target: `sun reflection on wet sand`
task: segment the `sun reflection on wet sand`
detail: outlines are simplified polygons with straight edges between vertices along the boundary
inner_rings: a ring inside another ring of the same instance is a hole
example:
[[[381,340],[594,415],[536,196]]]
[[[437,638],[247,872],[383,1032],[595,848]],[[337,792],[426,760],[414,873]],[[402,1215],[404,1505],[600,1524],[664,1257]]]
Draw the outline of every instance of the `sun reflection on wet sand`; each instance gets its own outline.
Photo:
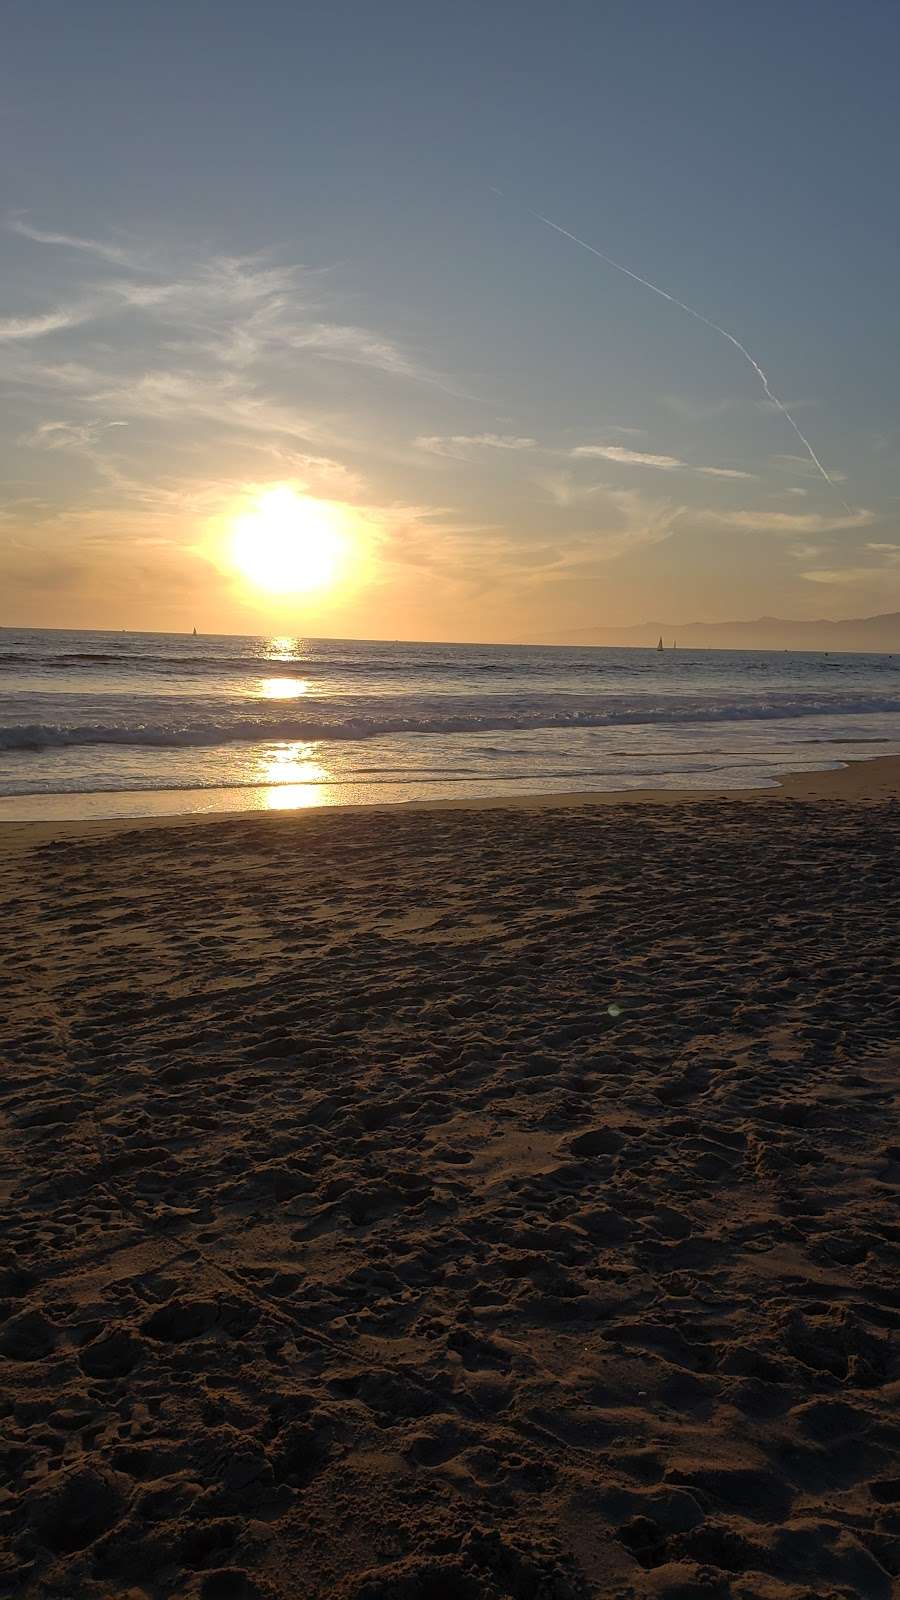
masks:
[[[335,803],[327,798],[330,793],[330,785],[308,784],[285,784],[263,791],[263,804],[265,809],[274,810],[284,810],[310,808]]]

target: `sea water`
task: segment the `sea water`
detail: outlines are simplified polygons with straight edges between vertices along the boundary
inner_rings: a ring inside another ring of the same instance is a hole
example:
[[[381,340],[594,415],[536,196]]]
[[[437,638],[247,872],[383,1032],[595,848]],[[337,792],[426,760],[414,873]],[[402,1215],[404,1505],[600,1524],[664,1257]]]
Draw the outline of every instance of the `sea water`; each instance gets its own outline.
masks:
[[[315,639],[0,629],[0,820],[100,817],[225,809],[268,808],[638,788],[764,787],[786,772],[817,771],[878,754],[900,753],[900,655],[430,644]]]

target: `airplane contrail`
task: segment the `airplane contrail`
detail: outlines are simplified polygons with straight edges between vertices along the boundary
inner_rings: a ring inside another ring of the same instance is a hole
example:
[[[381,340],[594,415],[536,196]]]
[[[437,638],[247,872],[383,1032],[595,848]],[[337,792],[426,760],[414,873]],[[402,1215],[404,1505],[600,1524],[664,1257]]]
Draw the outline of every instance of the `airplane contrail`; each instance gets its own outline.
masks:
[[[527,207],[531,216],[625,275],[683,311],[727,340],[749,364],[759,379],[767,398],[787,420],[818,472],[850,516],[856,515],[841,495],[839,490],[810,443],[783,402],[772,389],[765,371],[749,351],[732,333],[665,290],[593,246],[549,218]]]

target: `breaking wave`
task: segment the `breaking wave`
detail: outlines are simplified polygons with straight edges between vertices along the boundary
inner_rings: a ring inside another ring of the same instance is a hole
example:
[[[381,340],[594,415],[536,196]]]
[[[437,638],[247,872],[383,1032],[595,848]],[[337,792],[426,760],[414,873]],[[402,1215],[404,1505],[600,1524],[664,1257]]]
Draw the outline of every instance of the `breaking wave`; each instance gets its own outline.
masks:
[[[850,697],[811,695],[776,697],[666,697],[664,701],[617,697],[589,707],[534,704],[510,710],[478,701],[481,710],[423,708],[420,714],[387,712],[349,715],[338,707],[331,711],[320,701],[314,715],[226,716],[208,720],[172,717],[173,706],[166,705],[167,719],[137,721],[26,723],[0,727],[0,751],[34,751],[89,746],[121,746],[171,749],[280,741],[361,741],[396,736],[471,734],[546,729],[587,729],[631,725],[668,726],[899,713],[900,698],[893,696]]]

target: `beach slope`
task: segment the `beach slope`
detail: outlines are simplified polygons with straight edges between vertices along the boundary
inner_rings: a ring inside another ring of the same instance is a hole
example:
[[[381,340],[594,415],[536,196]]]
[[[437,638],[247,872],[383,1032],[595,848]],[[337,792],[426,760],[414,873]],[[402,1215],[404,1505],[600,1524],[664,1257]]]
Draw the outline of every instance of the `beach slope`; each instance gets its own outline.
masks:
[[[877,788],[845,799],[804,795],[541,807],[366,811],[7,835],[2,877],[4,1250],[0,1267],[0,1367],[4,1393],[1,1593],[22,1596],[323,1600],[571,1600],[583,1596],[890,1599],[900,1570],[898,974],[900,806]]]

